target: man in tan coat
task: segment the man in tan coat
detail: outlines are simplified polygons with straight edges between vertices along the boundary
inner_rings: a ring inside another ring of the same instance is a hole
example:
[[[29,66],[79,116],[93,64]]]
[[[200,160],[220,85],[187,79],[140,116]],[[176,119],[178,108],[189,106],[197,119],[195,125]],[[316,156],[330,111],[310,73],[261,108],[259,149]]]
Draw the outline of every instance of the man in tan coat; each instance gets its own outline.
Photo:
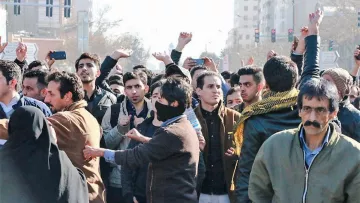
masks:
[[[64,150],[74,165],[79,168],[85,173],[87,180],[89,193],[90,203],[101,203],[105,202],[104,187],[99,171],[99,159],[85,160],[84,159],[82,151],[86,145],[97,147],[99,147],[101,138],[100,127],[97,121],[85,108],[88,103],[84,100],[84,93],[81,80],[74,74],[63,72],[58,72],[51,74],[48,78],[48,92],[44,102],[49,104],[51,109],[55,114],[48,119],[55,130],[57,137],[57,143],[60,149]]]

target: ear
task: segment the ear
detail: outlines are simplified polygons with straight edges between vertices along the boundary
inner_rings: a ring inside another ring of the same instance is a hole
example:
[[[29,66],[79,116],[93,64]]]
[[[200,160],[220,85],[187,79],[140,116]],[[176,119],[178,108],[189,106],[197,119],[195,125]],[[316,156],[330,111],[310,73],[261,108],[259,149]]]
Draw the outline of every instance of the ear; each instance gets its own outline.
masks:
[[[179,105],[178,101],[175,101],[171,103],[170,106],[174,107],[178,107]]]
[[[147,85],[145,85],[145,93],[146,95],[149,91],[149,86]]]
[[[72,99],[73,96],[71,92],[69,92],[65,94],[64,97],[65,101],[69,102],[73,100]]]
[[[97,71],[96,77],[99,77],[101,73],[99,68]]]
[[[41,96],[44,97],[46,96],[47,92],[47,88],[43,88],[40,92]]]
[[[201,90],[198,86],[196,89],[196,94],[200,96],[201,94],[202,88]]]
[[[257,87],[257,91],[259,92],[264,88],[265,84],[261,82],[262,83],[259,83]]]
[[[16,91],[17,80],[15,79],[13,79],[9,81],[9,85],[15,89]]]
[[[330,116],[330,120],[332,120],[337,117],[338,111],[333,111],[335,112],[330,113],[329,118]]]

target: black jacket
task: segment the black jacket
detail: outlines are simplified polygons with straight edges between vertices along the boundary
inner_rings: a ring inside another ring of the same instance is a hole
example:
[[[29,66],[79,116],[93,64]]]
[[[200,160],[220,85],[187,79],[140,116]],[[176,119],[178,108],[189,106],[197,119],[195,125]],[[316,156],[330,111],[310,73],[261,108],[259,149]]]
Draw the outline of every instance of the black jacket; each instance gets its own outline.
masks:
[[[117,99],[114,94],[103,89],[97,86],[91,98],[85,97],[85,99],[88,103],[87,109],[97,120],[100,125],[102,123],[102,119],[105,114],[107,109],[112,105],[116,103]]]
[[[350,137],[359,142],[360,142],[360,111],[353,106],[348,98],[347,98],[342,102],[340,103],[338,115],[338,119],[340,120],[341,124],[341,129],[343,134]]]
[[[126,165],[133,169],[140,167],[149,162],[150,162],[147,177],[147,203],[197,203],[196,185],[197,167],[199,160],[199,142],[196,133],[191,124],[185,116],[178,120],[164,127],[159,128],[152,139],[148,143],[142,144],[130,150],[121,150],[115,152],[115,162],[119,165]]]
[[[283,130],[297,128],[301,122],[298,112],[297,106],[296,105],[290,108],[279,111],[253,116],[246,120],[245,123],[243,143],[239,160],[239,164],[236,185],[236,202],[241,203],[251,202],[248,196],[248,188],[250,172],[257,153],[264,142],[272,135]],[[320,39],[315,36],[310,36],[305,39],[306,43],[306,52],[304,58],[304,70],[301,76],[300,82],[300,86],[313,78],[319,78],[319,63]]]

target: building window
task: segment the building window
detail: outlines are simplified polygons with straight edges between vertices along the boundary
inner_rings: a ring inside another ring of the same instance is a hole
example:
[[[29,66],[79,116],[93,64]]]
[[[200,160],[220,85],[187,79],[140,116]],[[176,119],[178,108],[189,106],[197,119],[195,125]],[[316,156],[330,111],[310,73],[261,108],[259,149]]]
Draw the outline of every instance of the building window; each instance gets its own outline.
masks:
[[[255,24],[254,23],[253,28],[257,28],[259,26]]]
[[[254,6],[253,9],[255,11],[259,10],[258,9],[258,6]]]
[[[253,16],[253,21],[257,21],[258,20],[258,16]]]
[[[239,40],[242,40],[243,36],[241,33],[239,36]]]
[[[246,40],[250,39],[250,35],[246,35]]]
[[[244,11],[248,11],[248,6],[244,6]]]
[[[244,16],[244,20],[247,21],[248,20],[248,16]]]

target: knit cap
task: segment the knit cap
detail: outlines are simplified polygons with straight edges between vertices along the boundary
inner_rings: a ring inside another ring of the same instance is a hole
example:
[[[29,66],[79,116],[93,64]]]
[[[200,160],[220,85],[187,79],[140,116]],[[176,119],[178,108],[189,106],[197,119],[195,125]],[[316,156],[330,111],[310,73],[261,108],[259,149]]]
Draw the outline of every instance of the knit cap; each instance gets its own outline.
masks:
[[[325,70],[323,73],[323,75],[329,75],[333,80],[339,92],[341,97],[344,98],[350,91],[350,89],[353,83],[353,79],[349,73],[345,70],[341,68],[330,68],[332,69]]]

